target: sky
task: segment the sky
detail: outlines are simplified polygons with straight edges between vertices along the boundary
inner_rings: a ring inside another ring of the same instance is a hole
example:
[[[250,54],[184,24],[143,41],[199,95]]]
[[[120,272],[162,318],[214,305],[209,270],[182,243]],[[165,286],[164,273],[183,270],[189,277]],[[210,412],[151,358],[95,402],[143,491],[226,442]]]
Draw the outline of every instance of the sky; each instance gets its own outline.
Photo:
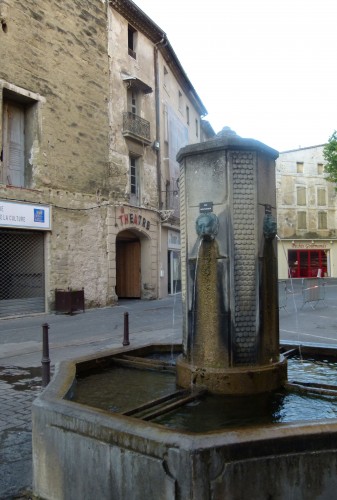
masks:
[[[139,0],[134,0],[137,6],[145,12],[166,34],[186,73],[208,112],[206,118],[217,133],[226,125],[234,130],[239,136],[256,139],[279,151],[324,144],[337,128],[337,0]]]

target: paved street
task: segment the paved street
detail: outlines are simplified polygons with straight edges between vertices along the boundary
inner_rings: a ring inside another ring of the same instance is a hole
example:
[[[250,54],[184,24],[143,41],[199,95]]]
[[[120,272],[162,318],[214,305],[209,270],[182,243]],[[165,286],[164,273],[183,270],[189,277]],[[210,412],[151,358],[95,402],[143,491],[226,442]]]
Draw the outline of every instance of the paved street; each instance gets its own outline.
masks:
[[[49,333],[51,369],[60,361],[108,349],[121,348],[124,334],[124,313],[129,312],[130,346],[137,346],[149,343],[174,343],[181,342],[181,301],[180,296],[154,301],[120,301],[118,306],[108,308],[91,310],[73,315],[39,315],[21,318],[5,319],[0,320],[0,500],[6,500],[29,497],[32,477],[31,454],[31,403],[41,390],[42,324],[49,323]]]
[[[130,336],[130,346],[137,346],[149,343],[172,343],[181,342],[181,297],[179,295],[156,301],[120,301],[119,305],[108,308],[91,310],[71,316],[65,315],[46,314],[27,317],[0,320],[0,500],[6,500],[30,497],[32,473],[31,458],[31,425],[30,420],[31,402],[41,390],[42,324],[49,323],[50,353],[51,367],[63,360],[122,346],[123,336],[124,313],[129,312]],[[303,294],[300,280],[287,281],[284,305],[280,310],[280,326],[281,342],[314,343],[329,345],[337,344],[337,280],[328,280],[323,290],[324,294],[319,302],[303,302]]]
[[[302,291],[301,280],[286,280],[287,293],[285,307],[281,307],[279,316],[280,320],[280,335],[281,341],[290,341],[303,344],[317,344],[332,345],[337,344],[337,280],[333,279],[328,279],[322,289],[316,292],[316,289]],[[313,301],[304,301],[319,296],[322,298],[317,303]]]

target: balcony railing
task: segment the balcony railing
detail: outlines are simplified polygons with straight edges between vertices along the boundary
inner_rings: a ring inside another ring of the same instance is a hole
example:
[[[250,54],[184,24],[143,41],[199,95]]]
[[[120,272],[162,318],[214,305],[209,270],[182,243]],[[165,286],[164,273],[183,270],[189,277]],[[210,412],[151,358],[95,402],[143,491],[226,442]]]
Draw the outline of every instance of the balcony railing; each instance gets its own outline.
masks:
[[[150,122],[130,112],[124,112],[123,115],[123,135],[126,137],[134,138],[133,139],[143,143],[149,144],[151,143],[150,132]]]

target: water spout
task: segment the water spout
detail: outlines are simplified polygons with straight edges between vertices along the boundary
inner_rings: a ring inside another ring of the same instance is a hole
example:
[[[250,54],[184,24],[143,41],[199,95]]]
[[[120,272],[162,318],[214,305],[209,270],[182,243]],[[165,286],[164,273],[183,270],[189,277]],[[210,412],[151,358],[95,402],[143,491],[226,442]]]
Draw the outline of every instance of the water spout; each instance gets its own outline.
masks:
[[[212,241],[218,233],[219,227],[219,222],[218,218],[215,214],[210,212],[211,213],[201,213],[198,217],[196,221],[196,232],[200,238],[206,241]]]

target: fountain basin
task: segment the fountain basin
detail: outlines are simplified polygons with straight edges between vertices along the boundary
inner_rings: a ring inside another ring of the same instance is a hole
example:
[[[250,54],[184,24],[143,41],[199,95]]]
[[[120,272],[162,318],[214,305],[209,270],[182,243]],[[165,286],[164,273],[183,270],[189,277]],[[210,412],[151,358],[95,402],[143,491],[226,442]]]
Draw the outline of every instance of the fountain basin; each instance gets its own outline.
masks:
[[[53,380],[33,404],[33,463],[35,496],[45,499],[90,499],[94,498],[124,500],[191,499],[202,500],[228,498],[234,499],[297,498],[333,498],[337,485],[337,419],[246,427],[196,433],[176,430],[129,416],[98,409],[66,399],[72,392],[76,376],[108,365],[116,355],[127,353],[130,357],[148,356],[161,350],[171,351],[172,346],[151,345],[138,349],[120,349],[82,358],[72,362],[63,362],[57,368]],[[122,388],[127,393],[127,385]]]

